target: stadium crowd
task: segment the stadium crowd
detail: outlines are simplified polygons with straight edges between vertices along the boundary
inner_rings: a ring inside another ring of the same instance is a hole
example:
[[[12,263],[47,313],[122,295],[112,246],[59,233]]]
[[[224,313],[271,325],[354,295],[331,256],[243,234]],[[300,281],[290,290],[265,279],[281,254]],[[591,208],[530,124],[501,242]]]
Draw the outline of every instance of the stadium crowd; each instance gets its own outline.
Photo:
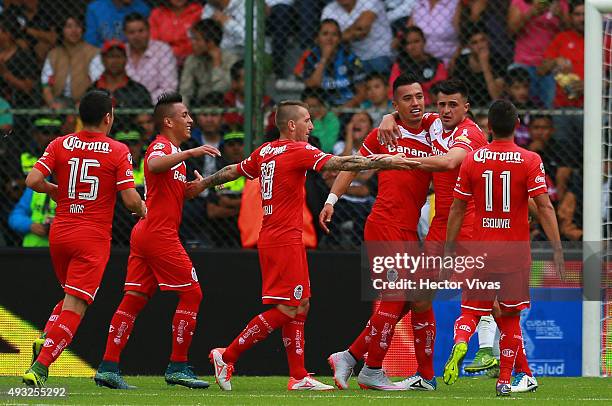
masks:
[[[255,65],[266,72],[267,85],[261,108],[269,112],[276,101],[298,94],[310,106],[314,125],[310,141],[326,152],[345,156],[357,152],[366,136],[392,108],[390,85],[402,72],[416,73],[425,89],[427,108],[436,110],[436,83],[449,77],[463,80],[469,88],[471,107],[485,109],[496,98],[510,99],[522,112],[516,143],[540,154],[546,169],[548,190],[557,211],[562,237],[569,241],[582,239],[582,121],[584,65],[584,4],[577,0],[265,0],[266,59]],[[243,124],[245,76],[244,54],[245,24],[244,0],[73,0],[2,0],[0,18],[0,126],[5,136],[0,146],[0,245],[34,247],[48,245],[47,237],[56,204],[49,198],[24,187],[25,177],[53,137],[79,130],[82,125],[74,114],[60,114],[62,110],[74,108],[89,88],[110,90],[117,108],[150,109],[164,91],[180,91],[189,107],[210,109],[194,115],[195,126],[185,149],[205,144],[220,148],[222,157],[202,157],[188,162],[189,175],[196,169],[205,176],[245,158]],[[257,183],[241,178],[219,189],[210,189],[185,204],[181,238],[188,247],[255,247],[261,210]],[[323,234],[315,219],[338,172],[326,171],[320,174],[311,171],[307,175],[304,215],[307,248],[355,249],[361,242],[364,224],[377,192],[376,172],[361,172],[338,204],[330,235]],[[128,146],[133,158],[135,181],[144,194],[143,153],[155,133],[151,113],[118,115],[111,135]],[[137,220],[118,204],[113,229],[113,245],[128,246],[130,230]],[[275,138],[274,117],[267,113],[264,139]],[[48,114],[16,114],[7,109],[47,108]],[[545,238],[538,224],[531,225],[534,240]],[[476,114],[475,121],[486,131],[486,114]],[[423,235],[431,215],[428,206],[423,210]],[[533,111],[554,108],[557,114],[547,115]]]

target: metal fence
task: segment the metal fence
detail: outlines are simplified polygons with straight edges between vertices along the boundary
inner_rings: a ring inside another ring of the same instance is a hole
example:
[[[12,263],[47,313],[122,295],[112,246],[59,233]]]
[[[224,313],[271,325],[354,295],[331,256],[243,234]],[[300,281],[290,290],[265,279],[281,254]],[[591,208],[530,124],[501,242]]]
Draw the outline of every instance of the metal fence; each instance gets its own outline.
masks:
[[[112,135],[130,146],[137,172],[141,169],[143,152],[154,133],[150,108],[161,92],[178,89],[194,112],[197,128],[185,149],[203,143],[219,145],[224,158],[188,162],[188,168],[210,173],[245,156],[252,143],[274,136],[274,126],[269,114],[276,101],[300,97],[311,105],[315,125],[312,140],[325,151],[340,154],[352,154],[385,112],[392,110],[389,86],[401,72],[413,71],[423,83],[429,110],[435,111],[435,83],[446,78],[461,78],[468,86],[475,120],[485,130],[487,105],[496,98],[510,98],[521,110],[521,125],[517,130],[517,143],[541,154],[547,171],[548,190],[558,211],[562,234],[568,240],[581,239],[582,183],[582,77],[580,33],[582,6],[561,1],[531,3],[523,0],[304,0],[114,1],[3,0],[0,23],[0,129],[4,132],[0,145],[0,245],[20,246],[28,234],[44,236],[52,219],[53,204],[47,199],[24,191],[24,177],[51,138],[81,128],[73,108],[87,89],[96,87],[112,91],[119,113]],[[339,200],[330,236],[322,234],[315,221],[337,173],[308,174],[306,205],[315,238],[309,245],[329,249],[358,249],[364,224],[377,193],[375,173],[362,174],[357,180],[360,193]],[[212,190],[185,204],[181,237],[188,247],[241,247],[238,213],[250,203],[243,201],[241,185],[219,191]],[[114,225],[113,245],[127,246],[134,219],[118,204]],[[561,52],[570,39],[574,41],[574,56]],[[544,239],[538,226],[533,224],[533,239]],[[28,239],[31,244],[45,243],[34,237]],[[254,6],[251,20],[246,5]]]

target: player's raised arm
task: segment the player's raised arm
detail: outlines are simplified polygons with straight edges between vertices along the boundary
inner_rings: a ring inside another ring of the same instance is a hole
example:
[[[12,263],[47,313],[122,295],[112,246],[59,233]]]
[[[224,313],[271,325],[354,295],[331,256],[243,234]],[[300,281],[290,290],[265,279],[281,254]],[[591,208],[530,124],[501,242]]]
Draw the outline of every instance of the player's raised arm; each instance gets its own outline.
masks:
[[[53,200],[57,200],[57,185],[47,181],[45,176],[39,169],[33,168],[29,173],[26,179],[26,186],[32,189],[37,192],[42,193],[48,194]]]
[[[192,187],[193,188],[190,193],[198,194],[204,191],[205,189],[232,181],[242,176],[242,175],[238,170],[238,164],[234,164],[225,167],[213,174],[200,180],[196,180]]]
[[[374,160],[363,156],[354,155],[346,156],[333,156],[323,165],[322,169],[327,170],[354,171],[358,171],[372,169],[412,169],[420,166],[420,163],[415,159],[407,159],[404,154],[396,154]]]
[[[147,163],[149,171],[153,173],[160,173],[168,170],[177,164],[191,158],[196,158],[204,155],[213,156],[222,156],[217,148],[208,145],[204,145],[195,148],[168,155],[152,157]]]
[[[559,277],[564,280],[565,278],[565,269],[562,246],[560,240],[560,234],[554,208],[547,193],[543,193],[533,197],[533,199],[537,207],[538,220],[553,248],[553,259],[556,271]]]
[[[147,208],[144,202],[135,188],[128,188],[120,192],[123,203],[127,209],[139,217],[143,218],[146,216]]]
[[[397,119],[399,118],[399,114],[397,111],[392,113],[384,115],[382,120],[378,128],[378,139],[381,145],[398,145],[397,139],[401,137],[401,133],[399,127],[397,123]]]
[[[413,160],[421,163],[419,169],[432,172],[442,172],[455,169],[460,166],[462,162],[467,155],[467,151],[461,148],[451,148],[448,153],[441,155],[436,155],[423,158],[416,158]]]

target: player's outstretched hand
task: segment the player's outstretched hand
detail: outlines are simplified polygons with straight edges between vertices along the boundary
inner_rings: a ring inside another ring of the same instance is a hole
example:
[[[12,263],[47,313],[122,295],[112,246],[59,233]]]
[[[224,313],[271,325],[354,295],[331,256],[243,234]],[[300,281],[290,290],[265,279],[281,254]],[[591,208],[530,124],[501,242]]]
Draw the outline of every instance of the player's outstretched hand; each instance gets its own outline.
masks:
[[[327,203],[325,203],[319,215],[319,224],[322,230],[327,234],[331,233],[330,232],[328,225],[331,221],[334,212],[334,208],[331,204]]]
[[[186,198],[189,199],[193,198],[206,189],[205,185],[203,181],[204,179],[200,173],[196,170],[194,170],[195,179],[191,181],[187,182],[185,193]]]
[[[381,145],[391,145],[398,146],[397,138],[401,137],[401,133],[394,116],[391,114],[385,114],[378,128],[378,140]]]
[[[382,160],[386,158],[390,158],[393,156],[389,154],[372,154],[367,156],[367,158],[371,160],[376,161]]]
[[[198,157],[206,155],[215,157],[216,156],[221,156],[221,155],[220,151],[216,148],[212,146],[208,145],[203,145],[189,150],[192,157]]]
[[[392,155],[391,158],[391,163],[398,169],[413,169],[417,167],[422,164],[420,162],[408,159],[404,154],[400,153],[401,154]]]
[[[554,250],[553,255],[553,261],[554,265],[557,275],[562,281],[566,281],[565,266],[563,252],[562,250]]]

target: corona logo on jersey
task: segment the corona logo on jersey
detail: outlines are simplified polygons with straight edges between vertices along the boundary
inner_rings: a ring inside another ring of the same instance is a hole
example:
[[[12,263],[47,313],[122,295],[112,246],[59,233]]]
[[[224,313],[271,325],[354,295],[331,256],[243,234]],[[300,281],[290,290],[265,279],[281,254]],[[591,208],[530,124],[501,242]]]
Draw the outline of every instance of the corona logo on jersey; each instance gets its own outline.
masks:
[[[65,149],[70,151],[77,150],[90,151],[100,153],[109,153],[113,151],[110,148],[110,144],[107,142],[98,141],[92,142],[88,142],[82,141],[75,136],[69,136],[64,139],[62,144]]]
[[[279,147],[272,147],[269,144],[262,148],[261,149],[259,153],[261,157],[264,157],[269,154],[276,155],[280,154],[286,151],[287,145],[277,146]]]
[[[519,164],[523,162],[523,159],[521,153],[517,151],[502,152],[496,151],[491,151],[486,148],[484,148],[477,151],[474,155],[474,161],[480,163],[484,163],[488,160],[498,161],[510,163],[515,163]]]

